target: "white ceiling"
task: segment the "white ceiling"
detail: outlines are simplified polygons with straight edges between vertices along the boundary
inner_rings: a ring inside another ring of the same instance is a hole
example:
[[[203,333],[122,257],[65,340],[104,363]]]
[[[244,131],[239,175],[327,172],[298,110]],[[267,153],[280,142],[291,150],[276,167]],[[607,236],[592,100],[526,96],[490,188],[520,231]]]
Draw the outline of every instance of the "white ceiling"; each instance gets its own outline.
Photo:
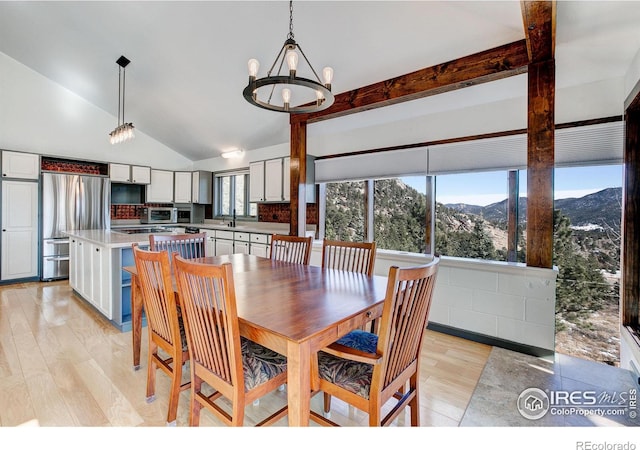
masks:
[[[245,101],[241,93],[247,81],[247,60],[255,56],[261,63],[261,75],[272,64],[288,32],[289,6],[287,1],[195,1],[34,2],[0,1],[0,51],[74,92],[109,113],[117,116],[118,56],[125,55],[131,62],[126,71],[126,117],[137,129],[194,161],[218,156],[224,149],[236,146],[250,150],[288,142],[289,137],[288,115],[256,108]],[[333,93],[339,93],[524,38],[520,1],[297,1],[293,4],[295,37],[317,71],[330,64],[334,69]],[[640,46],[640,1],[560,1],[557,6],[556,53],[556,81],[559,88],[624,76]],[[523,95],[522,76],[511,80],[472,87],[464,93],[388,107],[314,125],[313,133],[328,133],[360,127],[365,117],[368,125],[408,119],[465,104],[470,105]]]

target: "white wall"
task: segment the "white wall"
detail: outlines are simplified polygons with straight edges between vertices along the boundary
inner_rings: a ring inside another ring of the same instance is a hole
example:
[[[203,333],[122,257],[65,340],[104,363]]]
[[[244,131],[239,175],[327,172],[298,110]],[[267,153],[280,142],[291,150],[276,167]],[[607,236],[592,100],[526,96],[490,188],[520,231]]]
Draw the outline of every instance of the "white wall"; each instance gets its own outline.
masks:
[[[138,130],[133,141],[113,146],[109,143],[108,134],[117,124],[117,118],[4,54],[0,52],[0,148],[39,154],[92,161],[117,162],[149,166],[160,169],[177,170],[191,170],[191,161]]]
[[[554,269],[531,268],[521,264],[447,257],[441,257],[430,314],[429,322],[443,325],[526,346],[531,346],[555,352],[555,288],[558,271]],[[431,261],[430,257],[420,255],[379,250],[376,256],[375,275],[386,276],[392,264],[401,267],[424,264]],[[312,249],[311,265],[321,266],[322,248],[321,241],[316,241]]]

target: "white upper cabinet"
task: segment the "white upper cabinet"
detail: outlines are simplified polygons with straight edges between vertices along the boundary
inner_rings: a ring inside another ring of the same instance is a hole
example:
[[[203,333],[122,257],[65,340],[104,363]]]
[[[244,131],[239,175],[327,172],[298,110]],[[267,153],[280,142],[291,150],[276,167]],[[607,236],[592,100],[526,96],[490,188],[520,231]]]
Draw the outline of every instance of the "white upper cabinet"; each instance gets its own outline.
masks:
[[[212,204],[212,172],[206,171],[192,171],[192,202],[198,204]]]
[[[151,183],[146,186],[146,203],[173,203],[174,189],[174,171],[155,170],[151,169]]]
[[[192,203],[192,172],[175,172],[174,185],[174,203]]]
[[[40,168],[40,159],[38,154],[34,154],[8,151],[2,151],[2,177],[7,178],[28,179],[35,180],[39,178]]]
[[[112,182],[132,183],[139,184],[149,184],[151,181],[151,168],[144,166],[132,166],[124,164],[111,163],[109,166],[109,175]]]
[[[123,182],[127,183],[131,181],[131,172],[130,165],[111,163],[109,165],[109,174],[111,182]]]
[[[284,201],[283,192],[283,161],[281,157],[277,159],[265,161],[265,176],[264,180],[265,190],[265,201]]]
[[[151,168],[144,166],[131,166],[131,177],[132,183],[139,184],[151,184]]]
[[[250,202],[265,202],[265,194],[264,190],[265,186],[265,161],[254,162],[249,164],[250,178]]]

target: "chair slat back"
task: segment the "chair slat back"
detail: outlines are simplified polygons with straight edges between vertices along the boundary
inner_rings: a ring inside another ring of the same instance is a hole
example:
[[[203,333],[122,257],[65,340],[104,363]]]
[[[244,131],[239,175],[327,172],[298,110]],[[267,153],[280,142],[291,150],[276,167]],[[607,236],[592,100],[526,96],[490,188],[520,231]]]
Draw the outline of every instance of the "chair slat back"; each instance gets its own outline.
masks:
[[[206,369],[226,384],[232,386],[243,383],[239,328],[232,268],[230,262],[219,265],[203,264],[191,261],[176,255],[174,259],[174,267],[191,358],[191,363]]]
[[[168,251],[149,251],[140,249],[137,244],[133,244],[134,257],[148,325],[151,331],[172,346],[177,345],[182,349],[176,302],[171,276]]]
[[[376,242],[351,242],[331,240],[324,239],[323,243],[322,262],[322,267],[362,273],[372,276],[374,272],[374,268],[376,252]]]
[[[273,234],[271,239],[270,258],[274,260],[282,261],[300,264],[308,265],[310,261],[310,254],[312,242],[312,237],[303,237]]]
[[[431,263],[421,266],[401,268],[394,266],[390,268],[385,302],[381,321],[378,345],[378,350],[384,357],[384,363],[374,368],[374,380],[378,378],[377,382],[382,382],[381,390],[389,385],[407,368],[418,361],[425,331],[427,324],[440,257],[436,257]],[[381,371],[376,378],[376,369]]]
[[[202,233],[169,235],[153,234],[149,236],[150,244],[150,250],[157,251],[166,250],[170,256],[170,263],[175,252],[187,259],[199,258],[205,256],[206,240],[206,233]]]

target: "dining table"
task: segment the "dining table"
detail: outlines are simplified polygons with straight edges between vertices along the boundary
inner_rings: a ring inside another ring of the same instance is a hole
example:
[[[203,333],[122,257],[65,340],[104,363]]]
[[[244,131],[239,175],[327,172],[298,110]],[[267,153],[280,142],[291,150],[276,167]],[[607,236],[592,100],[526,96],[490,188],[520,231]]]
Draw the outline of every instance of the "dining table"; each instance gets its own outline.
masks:
[[[382,315],[387,285],[387,277],[285,262],[248,254],[232,254],[192,259],[198,262],[218,265],[228,262],[232,265],[239,323],[241,335],[286,356],[287,360],[287,388],[288,422],[290,426],[308,426],[309,422],[312,387],[311,373],[317,352],[351,331]],[[122,268],[132,275],[132,320],[133,362],[136,369],[140,367],[140,350],[142,330],[143,303],[139,288],[135,265]]]

